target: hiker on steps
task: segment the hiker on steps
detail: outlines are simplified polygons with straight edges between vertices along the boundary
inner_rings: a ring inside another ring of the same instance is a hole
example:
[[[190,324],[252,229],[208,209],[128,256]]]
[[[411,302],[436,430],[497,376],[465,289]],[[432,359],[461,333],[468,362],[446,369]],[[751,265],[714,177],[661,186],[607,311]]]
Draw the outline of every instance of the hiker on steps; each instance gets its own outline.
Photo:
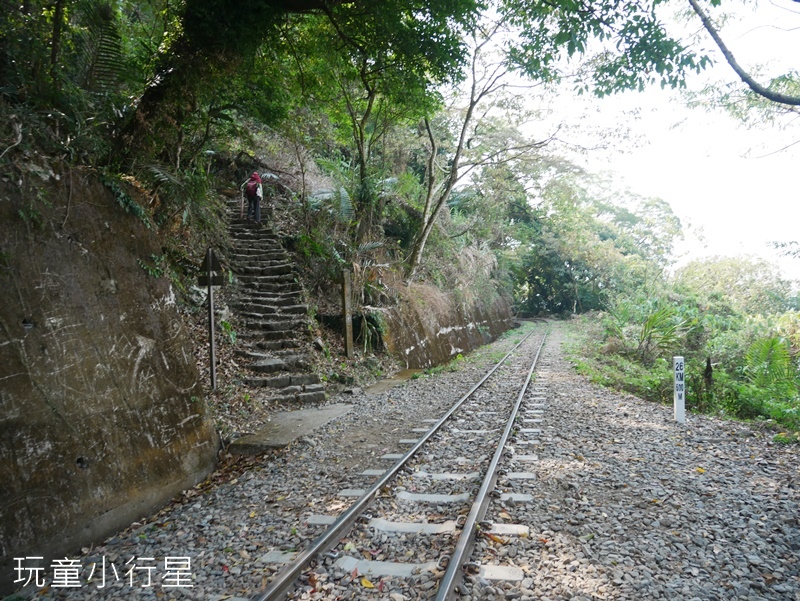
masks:
[[[260,203],[263,197],[262,180],[257,172],[253,172],[248,181],[244,185],[244,191],[248,201],[247,220],[253,220],[257,223],[261,223],[261,216]]]

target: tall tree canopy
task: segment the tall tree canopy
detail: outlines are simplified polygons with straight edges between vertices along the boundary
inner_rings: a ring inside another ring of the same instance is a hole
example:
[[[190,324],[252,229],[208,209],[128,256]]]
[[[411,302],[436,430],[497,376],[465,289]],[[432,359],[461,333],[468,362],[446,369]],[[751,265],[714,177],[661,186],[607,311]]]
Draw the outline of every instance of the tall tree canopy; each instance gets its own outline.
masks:
[[[91,162],[114,165],[123,171],[150,170],[164,183],[177,182],[176,189],[191,190],[194,186],[181,173],[202,174],[204,157],[250,128],[281,127],[298,149],[318,143],[329,163],[337,161],[349,168],[350,236],[359,245],[386,226],[387,181],[416,179],[416,193],[400,193],[413,231],[402,236],[407,274],[415,274],[430,235],[460,236],[476,229],[478,206],[498,216],[506,211],[489,209],[504,186],[520,194],[507,180],[514,177],[526,189],[528,176],[515,162],[527,153],[542,162],[537,150],[548,140],[548,131],[531,136],[500,125],[491,108],[493,94],[503,89],[509,72],[543,83],[570,77],[579,92],[606,94],[647,85],[682,86],[687,75],[708,65],[709,59],[668,32],[660,7],[678,0],[347,0],[119,0],[32,0],[19,4],[5,2],[0,13],[0,91],[6,103],[30,103],[61,139],[61,150],[77,161],[90,154],[81,141],[92,137]],[[634,221],[620,210],[605,219],[615,227],[595,231],[602,243],[614,238],[615,252],[632,254],[625,244],[638,244],[636,254],[657,265],[652,256],[670,251],[667,238],[647,237],[644,220]],[[462,113],[441,114],[444,84],[463,84]],[[472,221],[469,228],[443,230],[441,221],[457,211]],[[575,247],[582,239],[560,232],[560,249]],[[388,139],[422,139],[414,151]],[[719,1],[690,0],[699,14]],[[315,126],[331,134],[323,143],[313,139]],[[492,57],[482,73],[476,49]],[[491,43],[484,35],[489,22],[499,25]],[[493,244],[501,246],[506,227],[495,229]],[[647,214],[659,215],[657,203],[641,209]]]

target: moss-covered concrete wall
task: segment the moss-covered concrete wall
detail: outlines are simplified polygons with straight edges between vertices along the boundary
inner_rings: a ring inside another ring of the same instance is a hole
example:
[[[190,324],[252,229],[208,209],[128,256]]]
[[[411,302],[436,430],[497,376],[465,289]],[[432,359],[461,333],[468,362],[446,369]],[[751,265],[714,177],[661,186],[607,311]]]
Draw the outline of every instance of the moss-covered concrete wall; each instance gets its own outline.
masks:
[[[34,556],[61,557],[126,525],[205,477],[214,468],[218,444],[213,427],[204,414],[197,371],[168,280],[158,276],[154,257],[162,254],[155,235],[136,217],[125,213],[114,197],[91,173],[75,172],[58,178],[42,164],[29,175],[9,176],[0,182],[0,467],[0,592],[12,588],[14,557]]]
[[[424,368],[445,363],[459,354],[472,350],[491,341],[513,326],[514,321],[511,304],[507,298],[494,294],[491,299],[474,298],[470,300],[459,299],[453,294],[447,294],[425,285],[412,284],[405,291],[399,304],[382,312],[383,322],[383,341],[388,350],[405,362],[408,368]]]

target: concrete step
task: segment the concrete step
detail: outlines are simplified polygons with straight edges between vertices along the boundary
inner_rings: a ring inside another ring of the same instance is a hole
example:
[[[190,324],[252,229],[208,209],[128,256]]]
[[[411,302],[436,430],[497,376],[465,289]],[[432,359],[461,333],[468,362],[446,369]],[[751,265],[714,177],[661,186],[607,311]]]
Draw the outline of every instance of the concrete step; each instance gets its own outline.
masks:
[[[256,285],[267,284],[278,284],[295,283],[295,275],[290,273],[273,275],[257,275],[241,274],[234,272],[237,278],[243,283]]]
[[[245,367],[249,370],[258,373],[271,374],[283,371],[301,371],[309,368],[309,363],[306,355],[289,352],[284,353],[280,356],[272,356],[261,353],[251,352],[246,351],[241,355],[254,361]]]
[[[291,368],[279,358],[266,358],[246,366],[249,371],[265,374],[271,374],[282,371],[290,371]]]
[[[238,268],[243,271],[248,267],[258,266],[265,267],[279,266],[288,262],[288,258],[286,254],[282,253],[267,253],[259,255],[244,255],[232,256],[231,261]]]
[[[264,304],[251,304],[246,310],[240,306],[239,313],[241,317],[258,321],[271,319],[274,317],[286,317],[292,315],[307,315],[308,306],[303,304],[297,305],[292,305],[276,306]]]
[[[249,255],[264,253],[280,253],[285,254],[285,251],[279,241],[271,240],[232,238],[231,251],[236,254]]]
[[[240,278],[243,276],[271,276],[292,274],[293,270],[292,265],[288,263],[277,263],[270,265],[255,262],[247,264],[238,263],[235,272]]]
[[[258,361],[267,358],[277,357],[282,359],[294,356],[302,355],[305,360],[307,356],[297,351],[297,347],[301,344],[296,341],[295,345],[291,347],[283,347],[277,346],[273,349],[269,349],[261,348],[255,345],[237,349],[233,352],[238,356],[251,359],[253,361]]]
[[[256,351],[274,351],[289,350],[298,348],[301,344],[297,339],[284,338],[286,339],[268,341],[262,340],[258,341],[254,341],[248,344],[249,347]]]
[[[248,257],[273,256],[277,259],[285,258],[287,256],[285,251],[279,243],[263,243],[257,245],[249,241],[234,241],[231,250],[231,255],[238,257],[243,256]]]
[[[239,213],[237,213],[234,219],[228,223],[231,231],[265,231],[273,234],[272,229],[269,223],[261,223],[260,225],[253,221],[249,220],[246,216],[246,205],[245,208],[245,216],[239,217]]]
[[[273,298],[265,297],[262,299],[258,298],[242,299],[236,302],[232,302],[231,305],[241,315],[249,317],[256,315],[270,315],[278,313],[297,314],[307,314],[308,309],[308,305],[296,302],[300,299],[288,299],[284,302],[275,302],[281,300]]]
[[[269,319],[260,321],[250,320],[245,320],[242,325],[244,330],[254,332],[262,332],[267,331],[271,332],[288,331],[293,331],[304,325],[305,321],[301,319],[297,319],[296,316],[276,316]]]
[[[310,369],[309,363],[299,360],[288,363],[278,357],[267,359],[245,366],[247,370],[259,374],[276,374],[281,372],[304,371]]]
[[[256,230],[248,230],[235,230],[231,231],[234,242],[243,245],[243,244],[254,245],[262,244],[265,246],[281,247],[281,238],[272,233],[267,230],[262,229]]]
[[[243,379],[244,383],[251,386],[258,387],[284,389],[291,386],[300,387],[305,391],[306,388],[312,386],[324,388],[316,374],[298,373],[284,373],[284,374],[268,376],[248,376]],[[312,392],[318,390],[318,388],[313,388]]]
[[[260,252],[239,252],[232,248],[229,256],[231,260],[240,263],[256,262],[264,264],[270,264],[273,262],[283,263],[288,261],[288,255],[282,250],[272,249],[260,250]]]
[[[283,311],[283,313],[292,314],[301,313],[301,309],[295,309],[295,307],[303,307],[302,314],[307,313],[307,305],[296,302],[301,299],[286,299],[283,301],[274,297],[265,297],[261,298],[257,297],[245,298],[239,300],[231,303],[231,307],[235,309],[240,315],[251,317],[254,315],[269,315]]]
[[[277,235],[268,228],[262,228],[250,230],[246,229],[237,230],[235,229],[231,230],[231,239],[241,242],[257,243],[258,242],[281,246],[281,236]]]
[[[247,285],[246,292],[252,294],[256,293],[265,296],[288,293],[291,292],[300,292],[302,289],[299,283],[295,282],[287,283],[267,283],[263,282],[255,284],[253,283],[249,284],[243,283],[246,287]]]
[[[254,301],[268,303],[277,305],[292,304],[298,304],[297,300],[303,297],[302,287],[298,284],[295,289],[282,292],[271,293],[250,289],[243,291],[238,300],[245,301]]]
[[[237,338],[243,341],[244,343],[253,345],[262,342],[272,342],[295,341],[295,332],[291,330],[269,331],[255,331],[247,330],[238,333]]]
[[[262,246],[275,248],[282,247],[282,240],[283,236],[276,235],[270,230],[262,225],[260,229],[251,230],[243,229],[239,230],[235,229],[230,230],[232,241],[236,244],[242,246]]]

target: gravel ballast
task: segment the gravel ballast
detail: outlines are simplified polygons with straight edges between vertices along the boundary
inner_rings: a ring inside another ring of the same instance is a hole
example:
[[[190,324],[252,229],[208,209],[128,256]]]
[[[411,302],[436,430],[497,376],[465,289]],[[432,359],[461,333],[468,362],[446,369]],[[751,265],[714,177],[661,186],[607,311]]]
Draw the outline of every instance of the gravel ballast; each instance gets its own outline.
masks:
[[[540,445],[515,452],[538,455],[538,462],[526,462],[524,470],[536,473],[532,502],[494,506],[489,520],[530,526],[530,535],[481,539],[474,558],[482,563],[521,567],[525,578],[516,582],[497,582],[470,575],[464,590],[470,599],[595,599],[690,600],[767,599],[800,601],[798,499],[800,488],[797,447],[772,444],[771,433],[711,417],[688,415],[686,426],[673,423],[672,409],[594,386],[576,374],[559,349],[569,325],[556,323],[539,371],[548,380]],[[79,587],[42,589],[31,583],[24,592],[42,599],[242,599],[260,590],[279,566],[271,561],[281,552],[292,554],[325,527],[306,523],[311,514],[335,515],[353,501],[338,495],[340,490],[367,488],[374,477],[360,475],[364,470],[389,467],[383,454],[405,452],[402,444],[425,419],[437,418],[522,336],[516,332],[458,362],[457,368],[407,382],[375,396],[357,392],[328,400],[355,404],[351,412],[284,449],[249,461],[247,469],[228,477],[218,474],[208,483],[182,495],[161,512],[91,549],[69,557],[81,566]],[[402,600],[435,595],[435,577],[419,575],[413,584],[390,577],[378,588],[360,591],[364,598]],[[314,577],[319,592],[305,594],[308,598],[335,598],[350,574],[323,572]],[[163,586],[174,582],[166,558],[190,558],[181,586]],[[105,587],[99,580],[102,561],[105,565]],[[49,566],[43,574],[50,580],[54,571]],[[86,582],[93,564],[96,570],[91,582]],[[392,535],[381,538],[392,546]]]

